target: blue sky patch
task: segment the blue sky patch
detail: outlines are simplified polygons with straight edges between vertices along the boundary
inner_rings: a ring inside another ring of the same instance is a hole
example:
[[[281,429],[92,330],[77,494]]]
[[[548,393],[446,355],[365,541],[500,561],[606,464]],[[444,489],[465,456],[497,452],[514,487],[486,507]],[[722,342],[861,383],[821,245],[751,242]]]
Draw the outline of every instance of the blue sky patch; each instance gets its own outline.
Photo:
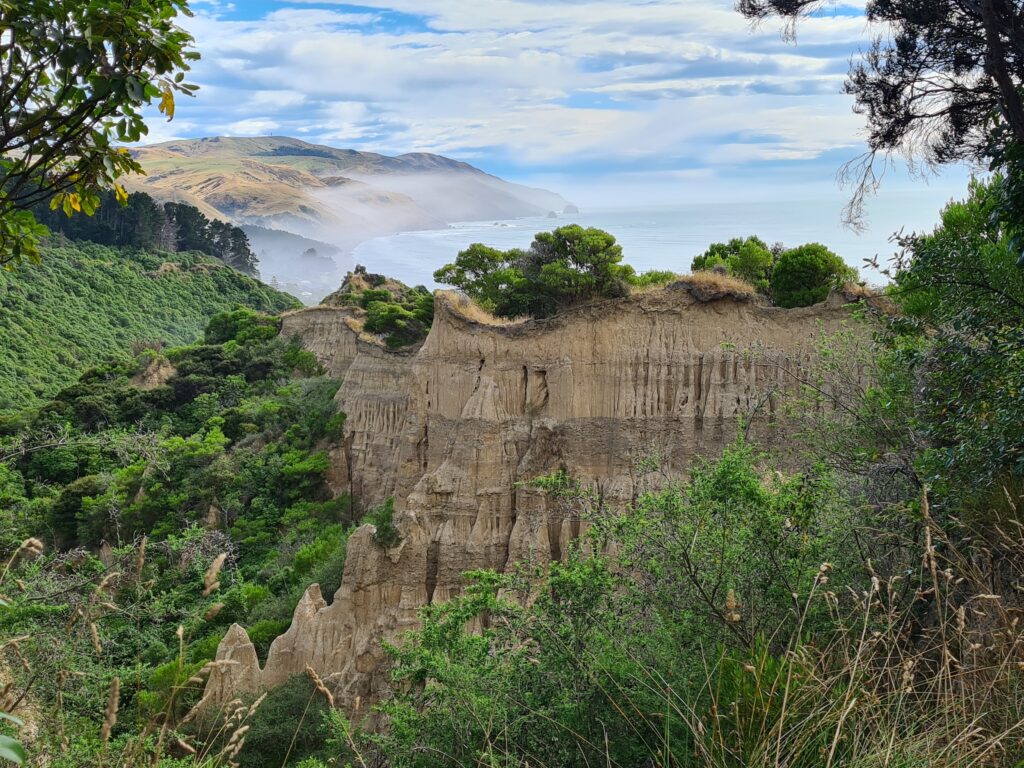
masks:
[[[434,152],[465,160],[492,172],[526,180],[559,175],[592,178],[617,174],[655,174],[691,185],[694,178],[742,177],[753,185],[768,185],[780,175],[832,184],[838,165],[862,152],[864,123],[841,88],[851,57],[871,43],[871,33],[856,2],[831,4],[803,22],[794,45],[771,23],[752,26],[725,0],[366,0],[356,4],[323,0],[192,0],[195,17],[180,22],[194,34],[203,57],[189,78],[201,86],[196,99],[181,99],[175,121],[151,120],[151,141],[211,135],[291,135],[315,143],[393,153]]]

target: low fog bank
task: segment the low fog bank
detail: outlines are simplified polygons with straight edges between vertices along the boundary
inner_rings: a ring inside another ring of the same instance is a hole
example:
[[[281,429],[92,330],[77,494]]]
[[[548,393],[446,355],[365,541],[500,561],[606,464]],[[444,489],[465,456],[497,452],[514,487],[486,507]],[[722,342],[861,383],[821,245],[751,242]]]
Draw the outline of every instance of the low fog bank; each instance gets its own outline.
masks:
[[[402,233],[448,231],[459,221],[500,221],[530,217],[554,216],[572,205],[556,193],[507,182],[479,171],[428,170],[409,174],[391,173],[325,178],[326,187],[301,191],[310,203],[299,207],[305,218],[294,215],[269,217],[244,226],[260,262],[260,271],[265,281],[279,286],[311,305],[337,288],[345,272],[354,266],[353,252],[366,242]],[[429,274],[440,265],[425,263],[415,265],[414,272]],[[387,272],[402,280],[405,276],[398,272]]]
[[[371,238],[402,232],[442,229],[454,222],[509,219],[538,216],[564,210],[570,203],[555,193],[510,183],[478,171],[431,170],[412,173],[357,174],[325,178],[326,188],[303,190],[316,204],[320,215],[301,233],[344,246]]]
[[[545,215],[552,211],[559,213],[571,204],[558,194],[542,189],[516,184],[476,171],[450,171],[409,174],[392,174],[367,176],[355,175],[353,178],[411,201],[429,218],[447,223],[493,219],[501,220]]]
[[[263,281],[295,296],[309,306],[317,303],[337,288],[345,273],[351,269],[351,260],[348,253],[335,245],[304,237],[290,232],[253,225],[243,225],[243,229],[249,238],[251,246],[259,261],[258,268]]]

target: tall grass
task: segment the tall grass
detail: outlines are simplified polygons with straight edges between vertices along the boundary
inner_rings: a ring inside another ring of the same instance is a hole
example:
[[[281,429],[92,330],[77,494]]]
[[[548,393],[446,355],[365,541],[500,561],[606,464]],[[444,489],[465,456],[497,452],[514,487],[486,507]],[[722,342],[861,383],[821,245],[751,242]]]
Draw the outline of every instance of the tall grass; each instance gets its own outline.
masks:
[[[920,506],[923,519],[919,572],[881,576],[868,560],[863,563],[870,585],[860,591],[832,592],[830,564],[824,563],[804,604],[804,618],[816,603],[824,603],[832,620],[827,632],[808,633],[802,619],[779,656],[757,646],[744,654],[728,652],[705,659],[703,690],[674,690],[655,668],[636,667],[649,690],[661,692],[662,711],[684,723],[692,735],[683,753],[665,737],[651,749],[651,764],[711,768],[949,768],[1020,766],[1024,760],[1024,666],[1020,571],[1024,566],[1024,527],[1015,522],[981,539],[957,543],[930,516],[926,493]],[[632,701],[616,702],[623,712],[639,711]]]
[[[249,723],[266,696],[261,696],[252,702],[232,701],[208,718],[207,728],[195,728],[196,715],[203,714],[194,708],[182,715],[182,703],[193,701],[201,694],[210,671],[224,662],[212,661],[172,685],[161,707],[140,724],[136,732],[115,734],[124,694],[119,676],[114,674],[107,685],[104,710],[93,713],[69,710],[64,694],[69,681],[84,674],[76,669],[60,669],[53,681],[38,681],[37,689],[50,682],[56,693],[55,701],[43,701],[32,688],[40,675],[48,674],[45,664],[34,664],[19,648],[27,637],[0,639],[0,662],[4,651],[18,659],[23,685],[0,685],[0,719],[20,727],[26,724],[14,715],[30,709],[33,721],[27,731],[35,736],[17,745],[8,737],[0,738],[0,746],[14,752],[0,751],[0,758],[15,754],[27,765],[49,765],[54,757],[43,744],[56,745],[66,753],[72,746],[65,731],[65,723],[77,719],[94,720],[98,747],[90,746],[82,758],[97,768],[172,765],[176,768],[238,768],[238,758],[245,744]],[[122,610],[112,602],[117,592],[142,579],[148,540],[142,537],[131,552],[123,553],[120,560],[83,583],[61,590],[57,594],[80,593],[82,598],[63,628],[69,643],[77,628],[84,625],[97,657],[103,658],[103,632],[98,619],[104,610]],[[0,566],[0,589],[16,565],[42,555],[45,546],[39,539],[29,538]],[[214,558],[198,588],[206,598],[219,589],[218,575],[227,555],[223,553]],[[175,632],[178,640],[177,661],[180,670],[187,669],[188,644],[183,624]],[[15,579],[16,588],[22,591],[26,587]],[[0,609],[11,602],[3,597]]]
[[[794,600],[795,621],[746,642],[729,633],[726,641],[695,652],[670,646],[676,634],[658,630],[658,620],[676,622],[678,615],[660,617],[655,593],[639,603],[608,601],[613,610],[584,610],[595,568],[585,567],[556,578],[573,582],[568,592],[550,578],[533,583],[518,610],[496,597],[486,608],[490,628],[485,650],[457,627],[478,604],[426,615],[425,630],[408,639],[422,650],[397,650],[402,684],[417,688],[403,703],[386,707],[399,732],[377,738],[376,764],[402,766],[451,765],[553,768],[572,766],[694,768],[1019,768],[1024,762],[1024,637],[1021,625],[1024,559],[1024,526],[1017,523],[969,537],[955,521],[934,521],[925,494],[915,508],[917,537],[898,544],[916,547],[899,568],[868,556],[840,567],[858,571],[851,578],[826,561]],[[751,606],[740,606],[730,590],[718,612],[721,622],[744,622]],[[685,578],[653,565],[659,579]],[[514,582],[502,581],[501,592],[510,596]]]

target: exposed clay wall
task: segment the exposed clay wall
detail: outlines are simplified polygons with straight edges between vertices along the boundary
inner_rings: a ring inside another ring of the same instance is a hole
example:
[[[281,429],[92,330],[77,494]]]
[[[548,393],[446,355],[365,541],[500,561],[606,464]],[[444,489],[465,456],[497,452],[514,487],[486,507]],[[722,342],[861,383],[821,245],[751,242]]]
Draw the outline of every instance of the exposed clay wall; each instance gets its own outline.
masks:
[[[527,556],[542,561],[559,557],[583,524],[519,482],[560,469],[597,488],[613,503],[630,501],[651,481],[636,471],[637,459],[657,456],[665,475],[683,474],[697,455],[715,455],[734,437],[738,416],[754,414],[750,434],[765,446],[782,446],[789,432],[781,412],[799,374],[814,361],[819,337],[855,324],[840,298],[809,309],[783,310],[729,297],[700,302],[682,284],[581,308],[549,320],[502,326],[468,320],[449,296],[439,293],[435,321],[425,344],[413,354],[392,354],[358,334],[342,310],[321,307],[291,314],[284,321],[284,333],[300,335],[330,373],[344,380],[338,396],[347,417],[345,444],[333,450],[335,490],[355,493],[367,506],[394,495],[402,544],[387,552],[375,545],[369,525],[350,538],[342,585],[328,607],[315,584],[306,594],[287,633],[275,641],[261,670],[244,630],[232,627],[217,655],[238,662],[215,670],[208,685],[208,701],[223,701],[241,692],[276,685],[312,666],[337,689],[339,703],[353,710],[378,696],[385,688],[380,640],[414,626],[420,606],[458,594],[462,572],[480,568],[502,568]]]

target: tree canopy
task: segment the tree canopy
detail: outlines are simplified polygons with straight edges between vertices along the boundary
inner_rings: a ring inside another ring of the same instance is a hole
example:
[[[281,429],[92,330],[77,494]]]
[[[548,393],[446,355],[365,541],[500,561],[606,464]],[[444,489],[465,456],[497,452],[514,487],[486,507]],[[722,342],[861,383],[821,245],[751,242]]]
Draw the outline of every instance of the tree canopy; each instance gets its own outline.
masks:
[[[258,263],[247,236],[242,229],[226,222],[209,219],[196,207],[183,203],[169,202],[161,205],[146,193],[131,193],[122,205],[118,205],[116,192],[102,190],[96,195],[100,205],[93,216],[68,217],[44,204],[37,205],[32,211],[38,222],[72,240],[84,240],[110,246],[121,246],[151,251],[182,252],[197,251],[218,259],[244,273],[256,276]]]
[[[485,308],[502,317],[530,316],[547,317],[564,307],[595,298],[625,296],[637,275],[631,266],[621,264],[623,250],[611,234],[598,229],[569,225],[547,233],[538,233],[529,249],[502,251],[477,243],[460,253],[454,263],[446,265],[434,273],[434,280],[459,288]]]
[[[773,300],[780,307],[789,308],[812,305],[826,299],[830,291],[855,277],[856,273],[836,254],[820,243],[809,243],[782,252],[772,269],[770,287]]]
[[[1003,486],[1016,492],[1024,486],[1024,422],[1020,419],[1021,385],[1024,380],[1024,273],[1014,265],[1011,239],[997,217],[1001,178],[987,183],[973,182],[968,200],[952,203],[943,211],[940,225],[930,233],[903,238],[904,252],[892,273],[894,283],[891,292],[899,300],[903,313],[893,325],[894,366],[907,371],[916,397],[915,426],[928,448],[919,467],[925,481],[945,494],[962,500],[973,498],[983,510],[996,496],[996,507],[1002,504]]]
[[[674,272],[657,270],[638,275],[630,265],[622,264],[623,250],[612,235],[601,230],[572,225],[536,235],[530,248],[504,251],[478,243],[459,253],[455,261],[434,272],[434,280],[457,287],[487,310],[500,317],[548,317],[567,307],[596,299],[628,296],[632,288],[665,284],[678,277]],[[856,272],[837,255],[821,244],[807,244],[787,251],[781,243],[769,247],[762,239],[754,235],[713,244],[692,262],[693,271],[709,271],[718,267],[745,281],[783,307],[807,306],[825,300],[830,290],[856,277]]]
[[[845,90],[855,98],[855,110],[868,118],[868,153],[859,167],[860,183],[849,213],[855,218],[859,215],[864,194],[878,183],[872,167],[876,155],[895,153],[933,165],[959,160],[1002,159],[1009,145],[1024,143],[1024,104],[1020,90],[1024,80],[1024,4],[1018,0],[869,0],[865,7],[867,18],[880,32],[869,49],[851,67]],[[827,0],[739,0],[739,10],[750,19],[762,20],[776,15],[788,20],[787,32],[792,35],[797,21],[828,6]]]
[[[761,238],[754,235],[744,238],[733,238],[726,243],[714,243],[702,254],[694,259],[691,270],[711,270],[718,266],[724,267],[727,272],[752,284],[760,293],[767,293],[770,275],[775,261],[775,254]]]
[[[98,191],[115,187],[120,202],[127,196],[116,180],[124,174],[141,172],[141,166],[117,142],[135,142],[147,133],[142,109],[157,100],[160,111],[172,120],[175,109],[175,93],[192,93],[197,87],[183,81],[198,53],[192,50],[193,37],[175,23],[178,15],[190,15],[187,0],[0,0],[0,265],[38,256],[38,240],[45,232],[30,211],[33,206],[46,200],[69,216],[75,213],[93,214],[100,203]]]

